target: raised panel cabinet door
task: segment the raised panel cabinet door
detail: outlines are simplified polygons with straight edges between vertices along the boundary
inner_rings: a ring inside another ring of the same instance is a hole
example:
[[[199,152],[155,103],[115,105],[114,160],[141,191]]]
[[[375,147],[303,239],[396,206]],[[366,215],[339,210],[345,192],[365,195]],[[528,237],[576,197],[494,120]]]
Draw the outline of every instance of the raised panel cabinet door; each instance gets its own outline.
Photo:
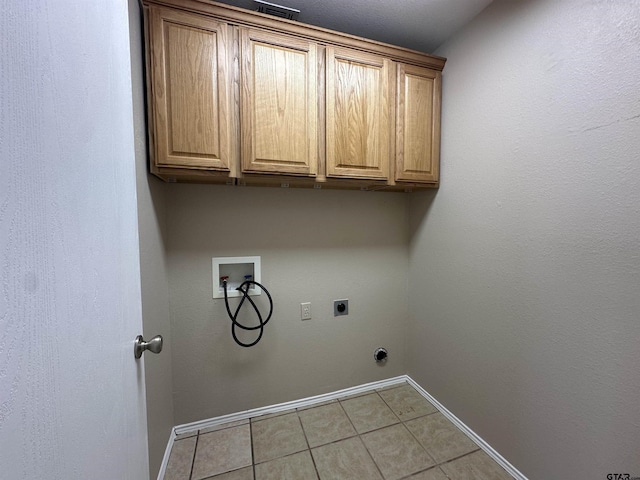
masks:
[[[154,6],[150,6],[150,29],[153,116],[155,136],[155,165],[218,170],[230,170],[230,97],[228,81],[227,41],[229,36],[228,25],[205,17]]]
[[[396,127],[396,180],[431,183],[437,183],[439,179],[440,125],[441,95],[441,72],[426,68],[409,65],[398,64],[398,95]]]
[[[317,48],[315,43],[304,40],[248,28],[241,28],[242,75],[241,80],[241,113],[240,117],[242,136],[241,148],[242,170],[248,172],[315,176],[317,171],[318,129],[317,96]]]
[[[383,57],[344,48],[327,47],[326,70],[326,151],[327,177],[387,179],[389,175],[389,160],[392,154],[390,141],[392,97],[390,76],[391,72],[391,61]]]

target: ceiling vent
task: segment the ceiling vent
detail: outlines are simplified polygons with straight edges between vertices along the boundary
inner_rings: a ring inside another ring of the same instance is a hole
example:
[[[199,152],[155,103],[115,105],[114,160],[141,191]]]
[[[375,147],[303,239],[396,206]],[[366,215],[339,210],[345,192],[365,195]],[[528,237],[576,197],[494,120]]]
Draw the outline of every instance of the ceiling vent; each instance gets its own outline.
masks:
[[[257,11],[261,13],[267,14],[286,19],[291,20],[297,20],[300,10],[295,9],[271,3],[260,0],[254,0],[257,6]]]

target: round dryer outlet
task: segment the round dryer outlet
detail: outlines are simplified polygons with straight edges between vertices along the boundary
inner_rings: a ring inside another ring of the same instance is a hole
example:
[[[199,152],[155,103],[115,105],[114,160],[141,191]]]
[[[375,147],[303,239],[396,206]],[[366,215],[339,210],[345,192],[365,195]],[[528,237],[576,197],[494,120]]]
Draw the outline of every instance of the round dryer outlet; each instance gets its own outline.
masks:
[[[388,355],[388,353],[386,349],[382,347],[378,347],[374,352],[374,357],[375,361],[379,363],[383,363],[387,361]]]

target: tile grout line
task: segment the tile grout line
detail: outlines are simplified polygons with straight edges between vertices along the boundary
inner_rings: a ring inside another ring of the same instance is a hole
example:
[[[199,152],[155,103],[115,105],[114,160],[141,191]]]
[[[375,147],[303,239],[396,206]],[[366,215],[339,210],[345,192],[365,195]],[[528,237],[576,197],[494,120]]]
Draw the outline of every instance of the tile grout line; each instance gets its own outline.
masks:
[[[305,429],[303,424],[297,408],[296,408],[295,412],[299,421],[307,446],[308,451],[311,458],[312,462],[316,475],[317,479],[321,478],[320,477],[315,460],[312,453],[306,430]]]
[[[402,423],[402,421],[399,417],[394,411],[391,407],[380,394],[378,391],[375,391],[375,392],[380,399],[382,400],[383,404],[387,406],[387,407],[398,420],[399,423]]]
[[[360,434],[359,433],[358,438],[363,446],[364,446],[365,450],[379,473],[381,478],[384,480],[386,478],[385,477],[380,467],[375,460],[372,455],[363,439],[362,439]]]
[[[435,411],[429,413],[405,420],[400,419],[401,423],[410,434],[423,449],[434,463],[430,468],[415,473],[420,473],[435,468],[439,468],[443,465],[451,462],[481,450],[476,444],[477,448],[473,450],[444,461],[438,462],[436,459],[427,448],[416,436],[410,428],[405,423],[439,413],[438,408],[426,399],[423,399],[436,409]],[[388,407],[393,411],[392,407],[387,402],[382,395],[379,395]],[[419,393],[413,386],[409,384],[412,390],[419,394]],[[392,390],[400,387],[395,387],[388,390]],[[461,430],[457,427],[456,425],[456,430]]]
[[[310,450],[309,444],[303,427],[300,418],[295,409],[292,411],[288,411],[285,415],[296,415],[302,432],[303,433],[304,441],[307,446],[308,447],[301,450],[294,451],[285,454],[281,454],[275,457],[264,460],[258,462],[254,460],[253,462],[255,466],[271,462],[277,460],[289,457]],[[274,420],[284,415],[278,415],[278,416],[270,418],[263,421]],[[251,430],[253,427],[253,425],[262,422],[262,420],[259,422],[251,422]],[[252,443],[252,456],[253,454],[253,441]],[[253,433],[252,436],[253,439]]]
[[[475,445],[477,448],[463,454],[457,456],[450,459],[445,460],[439,463],[427,448],[416,436],[410,428],[405,425],[405,422],[402,423],[409,432],[423,448],[427,453],[431,457],[435,463],[433,467],[440,467],[440,466],[458,459],[482,449],[477,444]],[[407,420],[408,422],[433,415],[441,412],[437,411],[425,415]],[[456,430],[463,432],[454,424]]]
[[[310,446],[306,431],[305,432],[304,426],[301,419],[299,414],[298,413],[297,409],[296,408],[295,413],[303,433],[304,438],[307,445],[307,447],[310,451]]]
[[[316,473],[316,476],[318,480],[320,480],[320,474],[318,470],[316,462],[312,452],[310,448],[309,451],[309,453],[311,457],[313,466]]]
[[[405,423],[412,421],[432,415],[440,413],[438,409],[430,401],[425,398],[421,396],[422,398],[435,408],[435,411],[429,413],[405,420],[400,419],[401,423],[410,434],[423,449],[432,460],[435,463],[427,470],[438,467],[443,464],[452,461],[453,459],[442,462],[438,462],[435,458],[427,448],[416,436],[412,431]],[[393,411],[390,405],[386,401],[382,395],[380,396],[387,406]],[[419,393],[411,384],[407,384],[412,390],[419,394]],[[456,459],[469,454],[473,452],[469,452],[462,455],[454,458]],[[389,389],[392,390],[393,388]]]
[[[479,447],[471,451],[466,453],[442,462],[436,466],[440,467],[443,465],[448,464],[467,456],[483,450]]]
[[[249,418],[250,437],[251,451],[251,463],[253,478],[255,480],[256,476],[256,468],[254,452],[253,437],[253,426],[251,420],[251,418]]]
[[[196,435],[196,442],[194,448],[193,457],[192,459],[190,472],[189,476],[189,480],[192,480],[194,467],[195,467],[195,463],[196,455],[199,439],[199,435],[200,434]]]
[[[386,478],[385,477],[380,468],[374,459],[371,453],[367,447],[366,444],[359,435],[358,437],[363,446],[364,446],[365,450],[379,473],[381,478],[384,480]]]
[[[389,408],[399,421],[399,423],[394,425],[401,425],[408,431],[412,438],[414,438],[419,446],[423,448],[428,457],[434,462],[434,465],[425,470],[419,471],[420,472],[415,472],[403,478],[409,478],[414,475],[433,468],[438,468],[438,465],[435,459],[426,448],[415,436],[407,426],[406,426],[404,421],[397,415],[393,409],[384,398],[377,390],[376,392],[386,406]],[[382,427],[378,429],[371,431],[377,431],[390,426]],[[363,443],[368,450],[365,442],[363,440]],[[419,416],[415,418],[420,418]],[[368,453],[372,456],[370,452]],[[389,389],[392,390],[393,388]],[[436,412],[431,412],[434,413]],[[371,432],[366,432],[369,433]],[[375,464],[375,459],[374,462]],[[384,479],[384,474],[383,477]]]
[[[343,406],[341,400],[338,400],[338,403],[341,409],[345,415],[349,422],[353,428],[354,432],[356,432],[356,436],[359,436],[359,434],[352,420],[349,416],[346,410]],[[351,438],[353,437],[349,437],[347,438]],[[332,442],[331,442],[329,443],[334,443]]]
[[[356,425],[352,422],[355,431],[358,436],[379,430],[380,430],[389,426],[397,424],[397,423],[376,428],[363,432],[359,432],[355,426]],[[402,422],[395,413],[386,403],[382,397],[378,394],[378,396],[389,409],[394,416],[398,421],[398,423],[402,423]],[[372,393],[379,393],[375,390],[365,394],[343,399],[346,401],[357,398],[361,398],[362,396],[371,395]],[[351,422],[351,420],[348,413],[345,408],[341,405],[347,416]],[[342,404],[342,399],[338,401]]]
[[[355,435],[344,438],[323,444],[313,448],[318,448],[338,443],[339,442],[354,438],[358,438],[358,439],[365,449],[369,457],[373,463],[376,469],[379,473],[382,479],[384,480],[384,476],[380,468],[375,461],[372,456],[364,441],[362,440],[361,435],[357,430],[352,420],[342,405],[342,401],[351,398],[358,398],[364,395],[356,395],[358,396],[349,397],[342,400],[337,398],[337,402],[349,422],[353,428]],[[312,460],[316,469],[316,473],[320,479],[320,476],[312,454]],[[373,432],[380,429],[375,429]],[[300,418],[299,414],[298,416],[299,420]],[[306,437],[306,431],[305,433],[305,439]],[[364,433],[370,433],[369,431]],[[364,394],[368,395],[369,393]],[[304,426],[303,431],[304,433]],[[308,444],[308,438],[307,441]]]
[[[433,470],[439,470],[445,477],[447,479],[451,480],[449,476],[437,465],[433,466],[428,468],[400,478],[400,479],[397,480],[410,480],[413,476]]]
[[[384,398],[377,390],[376,392],[382,401],[389,409],[398,420],[399,422],[400,423],[404,425],[404,423],[402,419],[397,415],[393,409]]]
[[[385,477],[380,467],[377,463],[373,457],[371,452],[362,438],[363,433],[369,433],[373,431],[380,430],[389,426],[388,424],[387,426],[366,432],[360,433],[356,430],[358,438],[368,455],[371,460],[379,473],[381,478],[384,480]],[[401,422],[395,414],[382,398],[377,391],[374,390],[374,393],[381,399],[383,403],[392,413],[398,420],[401,424]]]
[[[405,422],[402,422],[402,424],[410,434],[418,443],[425,451],[429,457],[433,460],[434,463],[433,467],[435,467],[439,465],[436,459],[435,458],[427,448],[416,436],[412,431],[406,424]],[[430,414],[428,414],[408,420],[409,421],[415,420],[419,418],[423,418],[429,415],[431,415],[438,412],[433,412]]]

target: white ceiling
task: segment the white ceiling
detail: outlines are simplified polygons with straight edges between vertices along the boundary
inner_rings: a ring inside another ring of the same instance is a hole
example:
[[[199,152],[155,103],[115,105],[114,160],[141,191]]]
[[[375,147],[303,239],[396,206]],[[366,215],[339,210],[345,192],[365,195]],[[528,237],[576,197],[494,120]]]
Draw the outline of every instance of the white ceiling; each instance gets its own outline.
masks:
[[[421,51],[431,53],[446,40],[487,6],[493,0],[328,0],[267,0],[272,3],[301,10],[298,21],[380,41]],[[256,10],[254,0],[217,0],[221,2],[251,10]]]

